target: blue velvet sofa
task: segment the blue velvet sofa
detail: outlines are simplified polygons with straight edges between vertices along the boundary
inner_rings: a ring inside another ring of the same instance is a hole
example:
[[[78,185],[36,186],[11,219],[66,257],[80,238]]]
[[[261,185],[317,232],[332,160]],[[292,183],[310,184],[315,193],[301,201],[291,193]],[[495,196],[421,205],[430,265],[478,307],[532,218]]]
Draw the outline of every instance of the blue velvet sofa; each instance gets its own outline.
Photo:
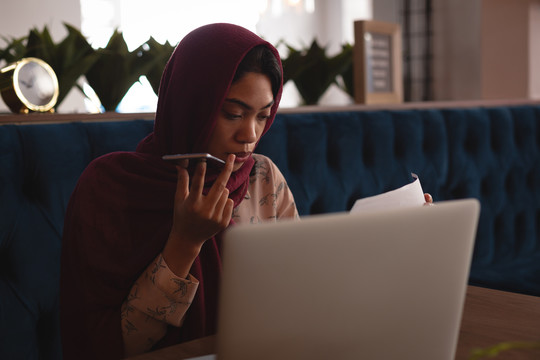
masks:
[[[271,130],[261,141],[258,151],[271,157],[283,172],[295,196],[301,215],[349,210],[356,199],[393,189],[411,181],[410,172],[419,174],[425,192],[431,193],[436,201],[472,197],[480,199],[482,207],[470,277],[470,284],[540,296],[540,103],[513,104],[477,104],[458,106],[448,104],[427,106],[418,104],[389,108],[357,107],[325,109],[284,110],[279,113]],[[93,158],[112,151],[134,149],[139,140],[152,130],[151,114],[118,119],[113,113],[80,119],[57,115],[33,115],[23,119],[56,122],[47,124],[34,122],[9,123],[5,118],[0,126],[0,359],[61,359],[58,317],[59,261],[64,212],[71,193],[81,172]]]

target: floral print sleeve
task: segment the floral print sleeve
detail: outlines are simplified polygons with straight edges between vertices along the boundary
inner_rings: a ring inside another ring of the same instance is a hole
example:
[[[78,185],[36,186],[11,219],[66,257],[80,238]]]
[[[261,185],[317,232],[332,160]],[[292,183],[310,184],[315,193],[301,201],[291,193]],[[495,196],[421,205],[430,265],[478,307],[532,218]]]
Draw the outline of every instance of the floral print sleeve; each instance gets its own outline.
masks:
[[[250,177],[250,182],[247,194],[244,200],[235,210],[233,214],[233,220],[237,223],[245,223],[243,222],[255,223],[271,221],[276,221],[287,218],[299,218],[293,196],[286,182],[284,177],[275,164],[268,158],[262,155],[255,154],[253,155],[255,162]]]
[[[147,351],[166,334],[167,324],[175,326],[181,326],[185,315],[195,295],[199,282],[190,274],[186,280],[177,276],[169,269],[160,253],[147,268],[132,287],[130,292],[122,307],[121,320],[126,355],[139,353]]]

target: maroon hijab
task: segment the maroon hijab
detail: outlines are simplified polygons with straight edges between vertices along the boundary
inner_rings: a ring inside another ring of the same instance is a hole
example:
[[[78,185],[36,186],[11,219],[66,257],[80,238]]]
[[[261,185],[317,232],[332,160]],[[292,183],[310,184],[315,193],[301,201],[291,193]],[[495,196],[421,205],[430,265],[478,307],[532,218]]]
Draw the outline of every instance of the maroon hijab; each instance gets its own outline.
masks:
[[[165,68],[161,81],[154,131],[139,143],[136,152],[117,152],[95,159],[83,173],[72,196],[66,213],[63,240],[60,299],[62,339],[65,359],[115,359],[124,356],[120,322],[121,306],[135,281],[154,258],[162,251],[171,228],[177,174],[175,167],[161,160],[161,155],[205,151],[215,124],[216,117],[228,92],[237,67],[247,52],[257,45],[266,45],[279,60],[278,50],[258,36],[239,26],[228,24],[213,24],[198,28],[186,36],[178,45]],[[218,288],[221,268],[220,247],[220,234],[206,242],[190,271],[201,283],[181,329],[171,327],[165,337],[157,346],[165,346],[215,333]],[[240,203],[246,193],[253,160],[232,174],[227,186],[236,206]],[[280,87],[264,132],[268,130],[275,116],[281,95]],[[217,171],[209,167],[205,183],[209,188],[217,175]]]

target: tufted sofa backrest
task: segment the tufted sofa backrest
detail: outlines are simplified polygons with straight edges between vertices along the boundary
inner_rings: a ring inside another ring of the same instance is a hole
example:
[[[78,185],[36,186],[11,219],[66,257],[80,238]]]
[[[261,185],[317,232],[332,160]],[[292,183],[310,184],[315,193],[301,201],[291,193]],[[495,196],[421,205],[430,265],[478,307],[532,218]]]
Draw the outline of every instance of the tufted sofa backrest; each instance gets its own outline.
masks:
[[[418,174],[425,191],[431,193],[437,201],[470,197],[479,198],[482,208],[470,279],[471,284],[540,295],[540,105],[482,108],[294,113],[280,113],[271,129],[261,141],[257,150],[273,159],[284,174],[293,192],[301,215],[349,210],[356,199],[393,189],[411,181],[410,172]],[[0,126],[0,358],[57,359],[61,358],[58,322],[58,296],[59,262],[64,213],[71,193],[80,174],[91,160],[103,154],[118,150],[133,150],[138,142],[153,129],[149,119],[115,122],[9,125]]]
[[[499,289],[540,295],[540,106],[507,106],[507,107],[386,111],[366,111],[302,114],[282,114],[259,145],[258,151],[271,157],[283,172],[296,199],[301,215],[348,210],[357,198],[373,195],[396,188],[411,181],[410,172],[418,173],[424,190],[432,194],[436,201],[473,197],[479,199],[482,207],[469,283]]]
[[[0,125],[0,359],[61,359],[58,311],[59,268],[63,219],[69,198],[81,173],[92,159],[114,150],[134,149],[139,140],[151,131],[153,125],[151,121],[136,120],[127,122],[73,123],[38,125]]]

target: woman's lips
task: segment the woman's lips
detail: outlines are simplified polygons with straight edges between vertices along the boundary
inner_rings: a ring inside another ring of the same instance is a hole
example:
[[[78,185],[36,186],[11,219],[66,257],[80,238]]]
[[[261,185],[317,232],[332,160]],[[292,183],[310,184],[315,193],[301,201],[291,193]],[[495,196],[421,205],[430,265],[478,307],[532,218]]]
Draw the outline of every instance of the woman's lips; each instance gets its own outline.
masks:
[[[249,159],[249,157],[253,154],[250,152],[239,152],[237,153],[233,153],[236,155],[235,162],[244,162]]]

